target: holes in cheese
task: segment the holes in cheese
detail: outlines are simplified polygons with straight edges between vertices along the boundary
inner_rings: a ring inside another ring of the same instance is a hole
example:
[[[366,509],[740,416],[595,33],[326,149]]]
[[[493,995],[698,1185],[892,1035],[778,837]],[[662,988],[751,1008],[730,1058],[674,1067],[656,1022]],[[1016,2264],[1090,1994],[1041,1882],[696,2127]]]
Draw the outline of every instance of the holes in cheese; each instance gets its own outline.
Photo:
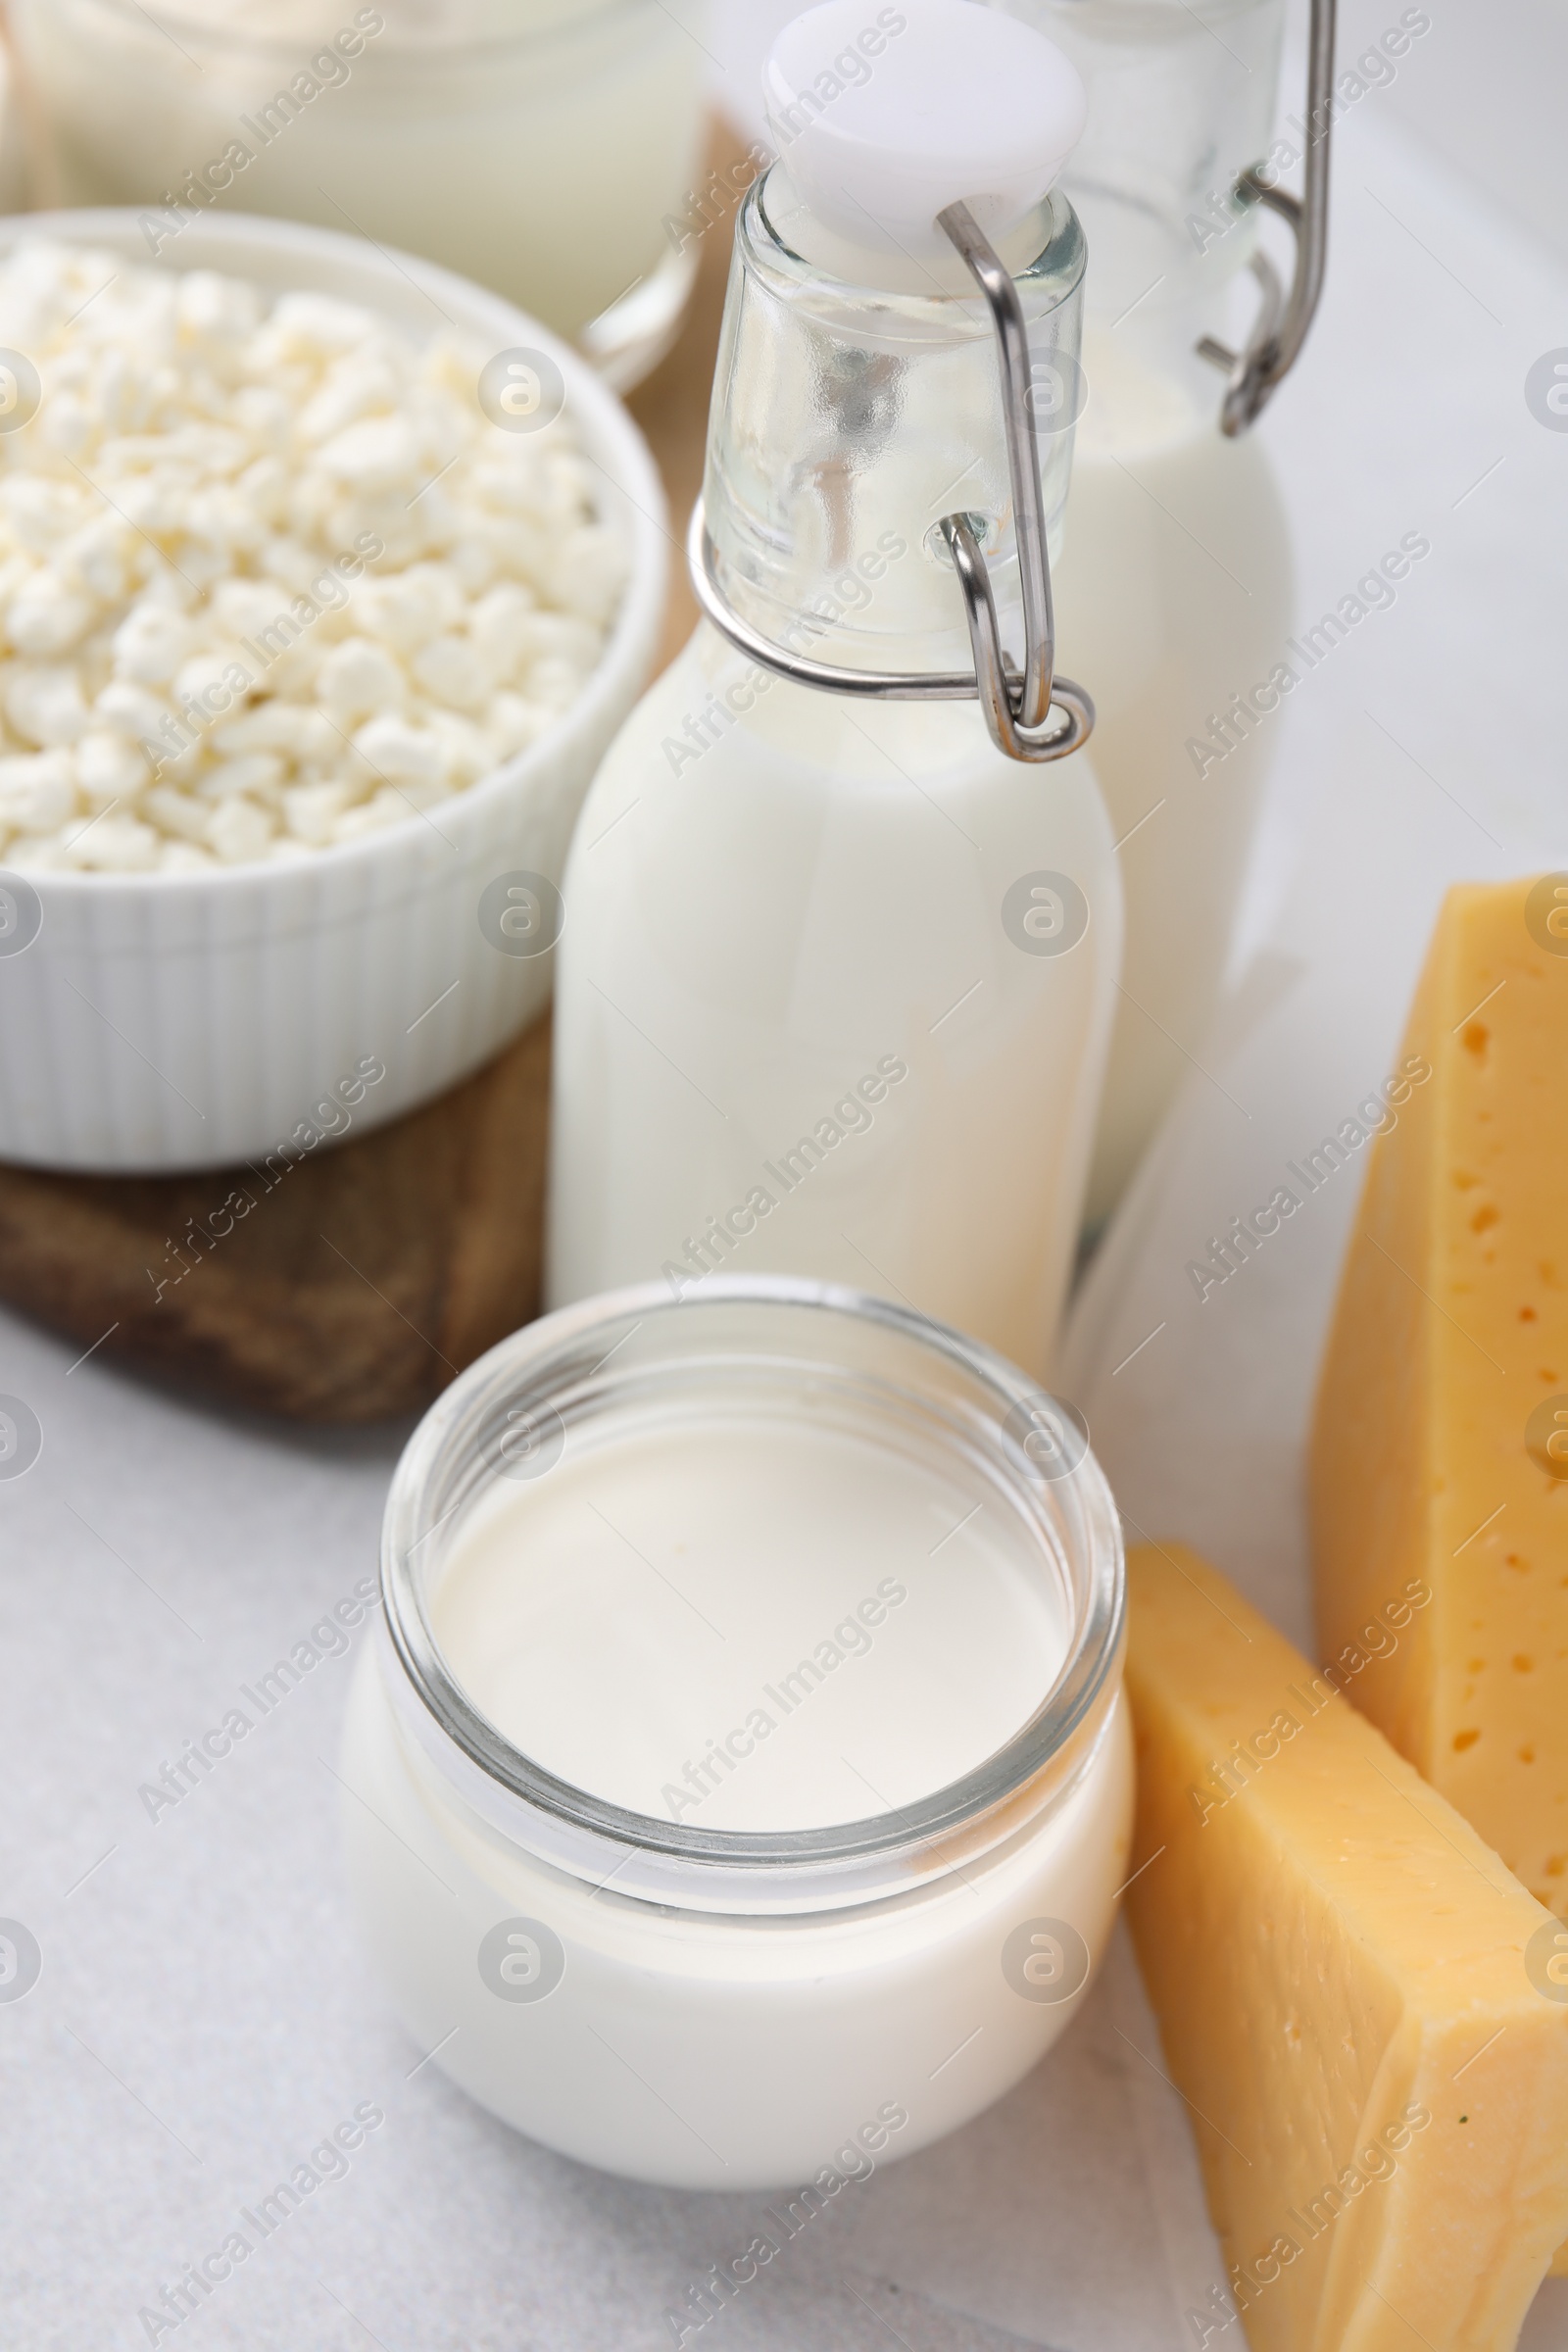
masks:
[[[1127,1910],[1171,2075],[1189,2105],[1234,2300],[1254,2352],[1508,2352],[1553,2249],[1568,2233],[1568,1932],[1531,1897],[1474,1832],[1340,1694],[1350,1672],[1317,1671],[1202,1560],[1177,1547],[1143,1546],[1131,1553],[1128,1683],[1137,1739],[1139,1801]],[[1193,2315],[1198,2338],[1234,2348],[1219,2298],[1212,2315]],[[1419,1612],[1388,1651],[1363,1663],[1355,1684],[1393,1670]]]
[[[1313,1440],[1311,1493],[1319,1637],[1335,1657],[1386,1592],[1413,1576],[1429,1584],[1435,1599],[1391,1671],[1351,1692],[1393,1741],[1472,1823],[1542,1901],[1568,1916],[1568,876],[1455,888],[1444,904],[1410,1017],[1405,1049],[1427,1058],[1434,1074],[1374,1147],[1321,1379]]]

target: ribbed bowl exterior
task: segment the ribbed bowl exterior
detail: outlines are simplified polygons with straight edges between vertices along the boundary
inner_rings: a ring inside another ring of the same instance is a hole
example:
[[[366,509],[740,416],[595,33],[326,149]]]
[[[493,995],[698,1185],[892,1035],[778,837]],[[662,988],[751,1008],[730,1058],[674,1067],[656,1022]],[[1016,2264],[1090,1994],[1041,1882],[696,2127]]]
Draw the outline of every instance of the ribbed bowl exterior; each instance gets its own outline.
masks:
[[[494,348],[548,351],[565,377],[568,407],[601,479],[603,508],[631,549],[630,581],[603,662],[577,703],[538,744],[430,812],[362,841],[282,863],[235,867],[214,875],[28,875],[43,909],[37,936],[20,953],[0,956],[0,1159],[99,1173],[163,1173],[263,1158],[304,1127],[322,1137],[381,1124],[458,1082],[531,1021],[549,1002],[554,956],[510,954],[478,920],[481,894],[501,874],[538,874],[559,887],[575,815],[594,770],[642,687],[662,621],[668,544],[659,473],[634,424],[576,354],[513,306],[430,265],[302,224],[226,215],[190,223],[168,255],[168,267],[219,269],[277,291],[300,287],[341,295],[428,333],[438,312]],[[0,228],[0,252],[39,234],[109,250],[150,267],[136,214],[108,211],[27,217]]]

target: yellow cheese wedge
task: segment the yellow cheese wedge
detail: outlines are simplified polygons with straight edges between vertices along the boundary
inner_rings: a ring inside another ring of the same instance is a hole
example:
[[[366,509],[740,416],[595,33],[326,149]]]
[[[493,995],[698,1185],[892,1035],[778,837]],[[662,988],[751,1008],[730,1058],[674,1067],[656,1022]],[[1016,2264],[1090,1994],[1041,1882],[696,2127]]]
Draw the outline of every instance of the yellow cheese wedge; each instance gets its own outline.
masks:
[[[1509,2352],[1553,2250],[1568,2234],[1568,2006],[1549,1972],[1568,1952],[1568,1935],[1457,1815],[1310,1664],[1198,1556],[1174,1546],[1144,1546],[1131,1555],[1128,1679],[1138,1748],[1139,1799],[1128,1911],[1170,2075],[1189,2106],[1233,2299],[1254,2352]],[[1193,2337],[1213,2352],[1242,2352],[1217,2280],[1212,2312],[1193,2314]]]
[[[1375,1144],[1321,1379],[1310,1480],[1319,1633],[1324,1656],[1351,1667],[1350,1697],[1476,1828],[1541,1900],[1568,1915],[1568,875],[1451,890],[1443,908],[1409,1022],[1405,1048],[1432,1069]],[[1416,1579],[1433,1599],[1391,1649],[1385,1604]]]

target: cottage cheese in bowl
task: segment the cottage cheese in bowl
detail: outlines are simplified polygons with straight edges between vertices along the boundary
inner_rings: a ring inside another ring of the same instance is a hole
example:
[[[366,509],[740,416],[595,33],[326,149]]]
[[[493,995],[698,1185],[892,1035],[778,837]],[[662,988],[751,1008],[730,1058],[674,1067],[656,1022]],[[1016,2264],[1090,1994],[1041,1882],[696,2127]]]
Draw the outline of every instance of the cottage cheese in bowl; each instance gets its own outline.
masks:
[[[194,224],[178,269],[149,266],[133,214],[21,220],[0,244],[0,1156],[102,1169],[190,1166],[251,1156],[309,1120],[314,1096],[368,1054],[388,1065],[375,1115],[385,1119],[466,1073],[547,1002],[560,872],[581,790],[641,682],[661,613],[664,568],[660,486],[634,427],[573,355],[510,306],[431,268],[318,229],[233,218]],[[484,922],[480,904],[492,884],[544,914],[532,940]]]
[[[432,808],[526,748],[575,700],[599,661],[628,571],[625,545],[596,517],[593,475],[564,417],[545,434],[514,434],[488,420],[474,393],[491,353],[449,329],[416,345],[366,310],[323,294],[286,294],[271,303],[241,277],[129,268],[105,253],[38,243],[0,262],[0,344],[14,348],[10,416],[23,422],[0,438],[0,851],[13,868],[189,872],[350,841]]]

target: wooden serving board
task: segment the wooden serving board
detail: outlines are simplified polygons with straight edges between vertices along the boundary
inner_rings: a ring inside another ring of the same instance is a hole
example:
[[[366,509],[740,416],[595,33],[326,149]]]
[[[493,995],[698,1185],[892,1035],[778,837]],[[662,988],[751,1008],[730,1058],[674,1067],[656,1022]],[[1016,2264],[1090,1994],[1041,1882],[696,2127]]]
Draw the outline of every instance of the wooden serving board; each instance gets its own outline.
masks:
[[[318,1423],[368,1422],[418,1411],[466,1364],[539,1310],[551,1029],[547,1015],[476,1076],[409,1116],[292,1167],[270,1193],[248,1167],[147,1180],[56,1175],[0,1163],[0,1298],[80,1343],[81,1348],[231,1402]],[[731,236],[728,217],[703,234],[696,286],[678,344],[628,401],[661,465],[672,514],[672,587],[658,665],[662,668],[688,637],[697,617],[684,567],[684,528],[700,486]],[[741,141],[716,124],[709,161],[721,172],[741,157]]]

